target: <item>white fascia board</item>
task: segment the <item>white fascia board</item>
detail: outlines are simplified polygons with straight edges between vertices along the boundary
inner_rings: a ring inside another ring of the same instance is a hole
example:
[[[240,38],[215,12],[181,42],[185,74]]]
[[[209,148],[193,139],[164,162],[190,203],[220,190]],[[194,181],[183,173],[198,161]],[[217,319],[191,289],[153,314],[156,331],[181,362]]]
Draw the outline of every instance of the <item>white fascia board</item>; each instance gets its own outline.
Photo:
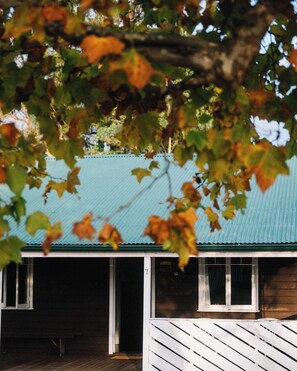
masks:
[[[37,258],[109,258],[113,257],[120,258],[146,257],[165,258],[175,258],[179,256],[175,253],[165,252],[120,252],[55,252],[57,251],[51,252],[46,256],[41,252],[34,252],[26,251],[21,253],[24,258],[28,257]],[[201,252],[196,256],[191,254],[191,258],[222,257],[255,257],[259,258],[263,257],[272,258],[297,258],[297,250],[295,251],[225,251],[227,252],[221,251]]]

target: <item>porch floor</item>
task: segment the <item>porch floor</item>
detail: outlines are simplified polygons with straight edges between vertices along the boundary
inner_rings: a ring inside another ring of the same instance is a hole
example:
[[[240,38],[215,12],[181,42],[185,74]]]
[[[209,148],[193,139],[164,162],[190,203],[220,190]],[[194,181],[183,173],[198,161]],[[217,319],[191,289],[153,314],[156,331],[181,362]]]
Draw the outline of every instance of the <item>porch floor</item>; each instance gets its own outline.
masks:
[[[42,355],[26,351],[18,352],[1,353],[0,368],[1,371],[5,371],[9,370],[14,371],[22,371],[31,370],[40,371],[57,370],[86,371],[90,370],[107,371],[142,371],[142,360],[138,357],[134,357],[138,359],[122,359],[128,357],[119,357],[120,359],[114,359],[111,357],[104,354],[65,354],[64,356],[60,357],[56,355]]]

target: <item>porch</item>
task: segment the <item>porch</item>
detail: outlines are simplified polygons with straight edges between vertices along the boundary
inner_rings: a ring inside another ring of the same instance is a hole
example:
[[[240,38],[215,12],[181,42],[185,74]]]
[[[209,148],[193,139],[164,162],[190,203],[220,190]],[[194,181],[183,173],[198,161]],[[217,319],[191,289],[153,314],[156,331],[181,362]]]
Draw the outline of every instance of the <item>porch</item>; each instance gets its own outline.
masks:
[[[19,371],[32,370],[36,371],[39,370],[52,370],[50,371],[59,370],[69,370],[73,371],[77,370],[82,371],[96,370],[101,371],[141,371],[142,367],[142,361],[140,356],[132,356],[130,357],[120,356],[116,359],[105,354],[84,353],[80,354],[66,354],[62,357],[60,357],[55,354],[40,354],[40,353],[23,350],[22,351],[3,353],[1,355],[0,367],[1,371]]]

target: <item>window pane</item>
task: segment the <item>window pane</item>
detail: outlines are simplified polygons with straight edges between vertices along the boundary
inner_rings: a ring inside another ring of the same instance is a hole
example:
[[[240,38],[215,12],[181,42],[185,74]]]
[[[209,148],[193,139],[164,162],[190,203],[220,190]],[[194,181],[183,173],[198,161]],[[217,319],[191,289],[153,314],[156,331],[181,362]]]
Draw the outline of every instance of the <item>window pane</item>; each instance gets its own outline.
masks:
[[[252,267],[249,265],[232,265],[231,268],[231,305],[252,305]]]
[[[23,264],[18,266],[19,272],[19,277],[18,275],[19,283],[18,300],[18,304],[26,304],[27,302],[27,274],[28,266],[25,264]]]
[[[209,286],[210,302],[211,305],[224,305],[226,304],[225,289],[226,288],[225,275],[226,274],[225,265],[208,265],[210,266],[206,266],[208,277]]]
[[[9,307],[17,305],[16,304],[16,264],[12,263],[6,267],[7,271],[7,289],[6,306],[10,306]]]

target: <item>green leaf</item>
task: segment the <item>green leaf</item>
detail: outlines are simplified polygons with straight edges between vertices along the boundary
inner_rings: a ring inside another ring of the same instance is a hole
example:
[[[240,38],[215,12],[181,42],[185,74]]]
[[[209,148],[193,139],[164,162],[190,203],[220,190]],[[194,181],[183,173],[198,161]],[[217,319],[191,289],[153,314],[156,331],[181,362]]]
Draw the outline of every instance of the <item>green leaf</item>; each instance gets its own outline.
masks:
[[[11,262],[20,263],[21,261],[21,248],[25,246],[25,242],[21,240],[16,236],[10,236],[10,237],[0,241],[0,270],[2,270],[5,266]]]
[[[151,176],[151,171],[147,170],[149,169],[141,168],[136,168],[131,171],[132,176],[133,175],[135,175],[139,183],[140,183],[145,176]]]
[[[197,131],[191,130],[186,137],[186,141],[188,146],[195,146],[198,150],[199,151],[203,150],[206,146],[207,145],[207,141],[206,134],[203,132]]]
[[[49,217],[42,212],[41,211],[37,211],[27,217],[25,225],[26,229],[26,231],[32,236],[34,236],[37,230],[42,229],[46,229],[50,227]]]
[[[57,146],[53,147],[50,148],[51,153],[56,156],[57,159],[64,159],[65,162],[70,169],[74,168],[76,161],[74,156],[83,157],[84,154],[82,141],[80,139],[78,140],[64,140],[59,142]]]
[[[11,190],[17,195],[21,194],[22,191],[25,185],[28,178],[28,176],[26,170],[22,168],[17,165],[16,165],[9,167],[7,170],[7,174],[6,181]]]
[[[158,169],[159,169],[159,162],[157,161],[152,161],[149,166],[149,170]]]
[[[243,209],[247,208],[246,207],[247,200],[247,196],[244,194],[237,194],[237,195],[233,197],[230,201],[230,204],[235,206],[236,210]]]

